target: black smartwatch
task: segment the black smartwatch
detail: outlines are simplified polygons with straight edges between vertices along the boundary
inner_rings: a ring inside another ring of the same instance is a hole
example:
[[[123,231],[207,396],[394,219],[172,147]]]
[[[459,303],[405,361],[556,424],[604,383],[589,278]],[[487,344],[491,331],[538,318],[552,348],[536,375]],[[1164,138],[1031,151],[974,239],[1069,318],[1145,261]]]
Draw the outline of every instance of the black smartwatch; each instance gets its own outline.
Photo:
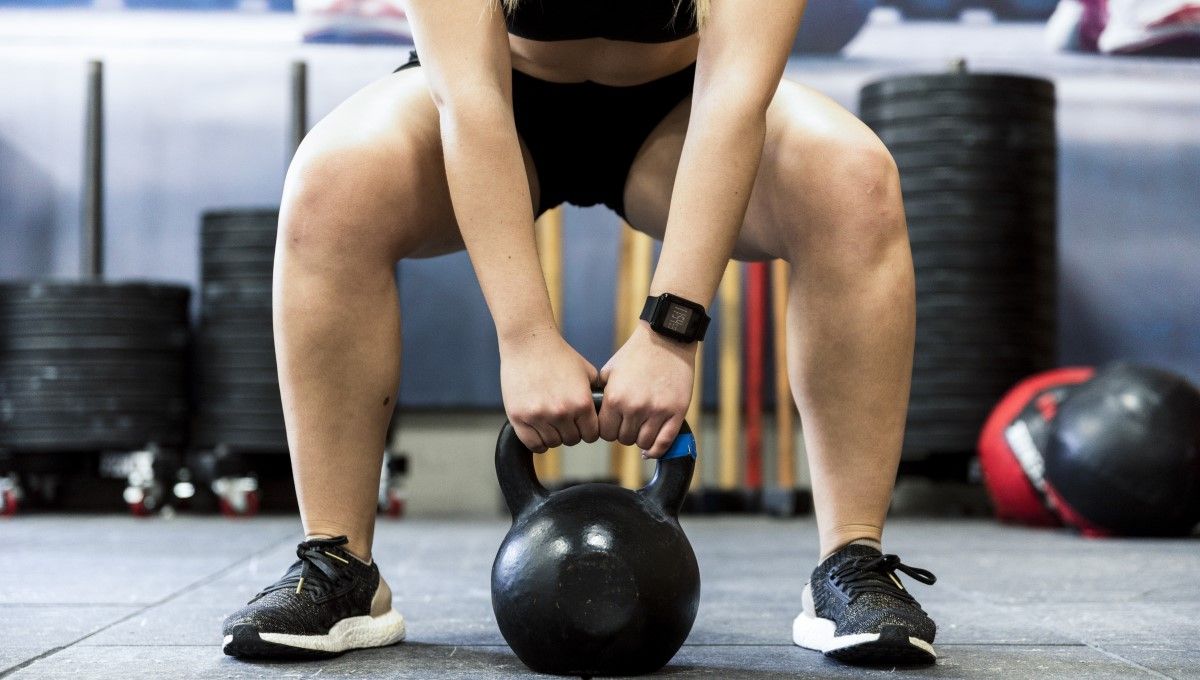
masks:
[[[702,305],[668,293],[660,295],[648,297],[639,319],[649,322],[651,329],[662,335],[684,343],[689,343],[702,340],[711,321]]]

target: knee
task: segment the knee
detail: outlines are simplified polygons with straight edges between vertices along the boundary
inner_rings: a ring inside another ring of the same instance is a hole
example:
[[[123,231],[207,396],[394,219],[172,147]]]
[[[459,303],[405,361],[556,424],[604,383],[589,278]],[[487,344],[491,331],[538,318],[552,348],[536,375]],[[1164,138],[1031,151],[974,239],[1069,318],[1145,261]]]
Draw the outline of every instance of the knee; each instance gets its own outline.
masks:
[[[884,145],[871,134],[852,141],[841,140],[831,143],[822,177],[818,179],[826,188],[805,201],[812,206],[810,217],[802,227],[804,232],[796,242],[806,258],[820,252],[828,264],[859,273],[887,266],[897,258],[909,258],[907,230],[904,218],[899,175],[894,159]]]
[[[293,160],[288,172],[281,206],[278,247],[287,256],[326,267],[340,263],[359,264],[389,257],[396,249],[395,230],[390,228],[395,216],[386,205],[386,191],[364,152],[354,149],[307,151],[303,147]]]

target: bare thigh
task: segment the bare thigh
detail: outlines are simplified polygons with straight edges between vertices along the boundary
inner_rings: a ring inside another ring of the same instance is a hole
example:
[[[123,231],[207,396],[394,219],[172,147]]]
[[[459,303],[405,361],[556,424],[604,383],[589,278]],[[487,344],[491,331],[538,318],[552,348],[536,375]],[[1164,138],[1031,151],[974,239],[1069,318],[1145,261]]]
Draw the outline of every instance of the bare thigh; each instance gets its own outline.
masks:
[[[745,217],[733,252],[736,259],[754,261],[790,256],[799,240],[818,236],[836,221],[836,213],[847,204],[848,192],[856,191],[855,159],[864,156],[888,159],[887,151],[868,127],[831,99],[803,85],[783,79],[768,109],[766,133],[761,161]],[[659,124],[643,144],[631,168],[625,186],[626,213],[631,226],[661,240],[665,230],[674,182],[688,125],[691,98],[685,99]]]
[[[453,211],[444,165],[438,112],[421,68],[412,68],[380,78],[355,93],[311,129],[294,157],[285,186],[282,223],[300,236],[322,229],[321,238],[341,241],[348,256],[364,251],[389,255],[390,259],[430,257],[462,250],[463,243]],[[538,205],[538,187],[531,156],[521,141],[533,205]]]

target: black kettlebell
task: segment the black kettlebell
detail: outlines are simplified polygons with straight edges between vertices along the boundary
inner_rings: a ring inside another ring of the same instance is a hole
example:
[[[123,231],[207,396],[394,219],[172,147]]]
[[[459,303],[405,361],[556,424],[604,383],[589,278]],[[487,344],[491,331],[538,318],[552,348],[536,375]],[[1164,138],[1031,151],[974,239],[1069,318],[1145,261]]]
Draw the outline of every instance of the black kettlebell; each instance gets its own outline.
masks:
[[[517,656],[533,671],[563,675],[633,675],[654,672],[666,664],[684,643],[694,623],[699,600],[699,572],[693,551],[676,517],[687,492],[696,460],[695,440],[686,422],[668,453],[658,461],[654,478],[637,492],[611,484],[587,483],[550,493],[537,481],[531,453],[507,421],[499,436],[495,462],[501,489],[514,521],[498,552],[492,570],[492,604],[500,631]],[[600,407],[602,395],[594,394],[596,409]]]

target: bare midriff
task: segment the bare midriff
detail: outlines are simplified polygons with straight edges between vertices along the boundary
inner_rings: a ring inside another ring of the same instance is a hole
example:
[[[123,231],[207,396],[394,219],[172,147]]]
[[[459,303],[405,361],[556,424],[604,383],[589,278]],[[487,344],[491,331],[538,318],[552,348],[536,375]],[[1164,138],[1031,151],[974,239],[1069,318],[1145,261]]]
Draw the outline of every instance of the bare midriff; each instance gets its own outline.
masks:
[[[696,34],[681,39],[662,43],[644,43],[608,40],[600,38],[554,41],[535,41],[509,34],[513,68],[541,80],[566,83],[589,81],[611,86],[629,86],[648,82],[680,71],[696,60],[699,40]]]

